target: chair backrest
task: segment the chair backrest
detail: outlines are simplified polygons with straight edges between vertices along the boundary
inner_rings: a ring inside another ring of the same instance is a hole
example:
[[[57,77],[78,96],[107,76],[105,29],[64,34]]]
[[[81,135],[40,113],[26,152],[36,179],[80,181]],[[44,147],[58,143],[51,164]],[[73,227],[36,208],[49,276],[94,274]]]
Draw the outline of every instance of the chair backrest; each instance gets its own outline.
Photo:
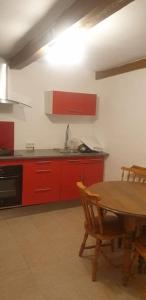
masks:
[[[86,224],[87,224],[87,228],[92,232],[96,232],[97,228],[97,224],[98,225],[100,234],[103,234],[103,215],[101,207],[100,209],[98,202],[99,204],[100,199],[99,195],[91,193],[85,185],[81,182],[77,182],[77,187],[79,188],[80,196],[81,203],[84,211]]]
[[[123,181],[127,180],[126,181],[136,182],[140,182],[144,183],[146,180],[146,168],[140,166],[134,165],[130,167],[121,167],[122,173],[121,180]]]
[[[136,182],[146,183],[146,168],[140,168],[138,169],[139,168],[133,170],[133,181]]]
[[[122,166],[121,169],[122,170],[121,181],[131,181],[131,178],[133,181],[133,176],[130,175],[133,175],[131,169],[131,167],[128,167]]]
[[[144,259],[145,261],[146,259],[146,236],[142,234],[135,242],[135,247],[137,251]]]

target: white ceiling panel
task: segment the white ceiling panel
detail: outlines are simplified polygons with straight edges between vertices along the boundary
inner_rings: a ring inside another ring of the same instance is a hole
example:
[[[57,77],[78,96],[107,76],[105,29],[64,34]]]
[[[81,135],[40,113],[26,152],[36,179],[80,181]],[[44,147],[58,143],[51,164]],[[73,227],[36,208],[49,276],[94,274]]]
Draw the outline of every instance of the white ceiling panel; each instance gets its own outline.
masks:
[[[130,4],[114,14],[97,25],[90,31],[90,33],[87,45],[86,65],[93,70],[100,70],[105,69],[116,66],[139,59],[146,57],[146,0],[136,0]]]
[[[91,30],[87,41],[86,58],[84,64],[89,70],[102,70],[123,64],[146,57],[146,0],[135,0],[125,7],[100,23]],[[0,56],[5,57],[9,57],[12,55],[17,53],[19,49],[25,45],[33,32],[32,28],[42,19],[53,6],[54,4],[58,2],[62,11],[67,6],[74,2],[74,0],[0,0]]]
[[[0,56],[7,56],[11,51],[15,45],[30,29],[32,27],[41,19],[57,0],[4,0],[0,0]]]

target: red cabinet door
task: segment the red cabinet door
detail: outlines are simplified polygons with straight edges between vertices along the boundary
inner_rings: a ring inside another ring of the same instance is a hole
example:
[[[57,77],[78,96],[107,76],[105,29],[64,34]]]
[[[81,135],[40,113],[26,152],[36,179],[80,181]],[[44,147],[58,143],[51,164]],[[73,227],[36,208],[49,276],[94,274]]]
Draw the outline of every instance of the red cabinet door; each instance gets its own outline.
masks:
[[[77,190],[76,182],[82,180],[82,167],[81,160],[79,159],[67,159],[69,160],[65,160],[62,166],[61,177],[61,196],[60,200],[71,200],[78,199],[79,197],[78,188]]]
[[[24,170],[24,180],[23,184],[24,186],[23,201],[23,205],[25,205],[47,203],[51,201],[56,201],[59,199],[60,193],[60,178],[59,171],[60,173],[60,168],[58,164],[58,161],[48,160],[39,160],[34,162],[28,161],[30,162],[25,163]]]
[[[25,161],[23,165],[23,183],[22,200],[22,204],[23,206],[33,204],[33,198],[32,200],[33,194],[33,183],[35,179],[34,172],[34,161],[33,163],[30,159],[29,161]]]
[[[96,115],[96,94],[78,93],[69,92],[57,91],[53,91],[53,114],[74,115]]]
[[[96,158],[88,158],[83,160],[83,183],[87,186],[89,186],[93,184],[98,182],[103,181],[103,175],[104,163],[104,159]]]

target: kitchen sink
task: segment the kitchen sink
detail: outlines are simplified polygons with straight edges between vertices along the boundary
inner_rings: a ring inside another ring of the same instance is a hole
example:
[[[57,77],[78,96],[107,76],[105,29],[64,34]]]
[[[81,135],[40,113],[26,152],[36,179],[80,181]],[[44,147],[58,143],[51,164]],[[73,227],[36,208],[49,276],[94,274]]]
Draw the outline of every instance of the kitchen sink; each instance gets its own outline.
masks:
[[[69,149],[59,149],[59,152],[62,153],[78,153],[78,151],[77,150]]]
[[[69,153],[67,154],[74,153],[78,153],[80,152],[76,149],[74,149],[66,148],[68,149],[64,148],[54,148],[52,149],[58,152],[63,154],[64,152],[64,154],[67,153],[65,154]]]

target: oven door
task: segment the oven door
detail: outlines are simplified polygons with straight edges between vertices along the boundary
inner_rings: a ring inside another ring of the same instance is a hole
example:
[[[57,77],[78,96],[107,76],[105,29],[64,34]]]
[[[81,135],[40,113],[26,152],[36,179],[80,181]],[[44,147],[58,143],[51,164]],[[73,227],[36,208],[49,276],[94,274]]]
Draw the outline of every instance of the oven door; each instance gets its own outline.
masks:
[[[8,166],[0,167],[0,207],[7,207],[21,205],[22,201],[22,166],[20,165],[16,165],[18,166]]]

